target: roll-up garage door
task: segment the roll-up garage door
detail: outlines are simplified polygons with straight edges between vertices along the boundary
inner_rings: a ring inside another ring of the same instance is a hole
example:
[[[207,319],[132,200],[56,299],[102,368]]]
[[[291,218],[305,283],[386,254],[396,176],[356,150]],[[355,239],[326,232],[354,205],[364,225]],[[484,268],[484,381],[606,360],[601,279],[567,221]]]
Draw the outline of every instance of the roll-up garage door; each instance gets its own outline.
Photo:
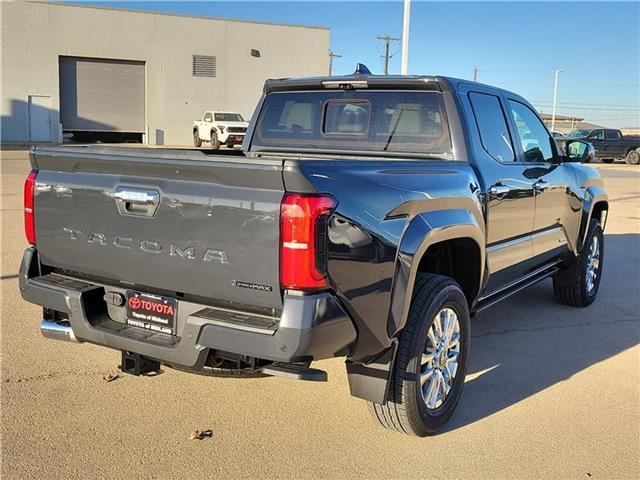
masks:
[[[61,119],[63,130],[117,132],[145,132],[145,66],[143,62],[72,57],[59,57]]]

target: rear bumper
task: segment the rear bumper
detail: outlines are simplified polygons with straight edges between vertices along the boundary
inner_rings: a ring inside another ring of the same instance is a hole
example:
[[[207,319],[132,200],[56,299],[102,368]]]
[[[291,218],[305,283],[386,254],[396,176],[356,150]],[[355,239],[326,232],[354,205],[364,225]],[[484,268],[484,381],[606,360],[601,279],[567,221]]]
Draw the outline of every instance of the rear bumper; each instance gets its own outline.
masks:
[[[186,317],[179,336],[175,336],[147,331],[112,319],[104,295],[113,287],[84,280],[52,274],[40,276],[37,250],[33,246],[25,251],[20,269],[19,284],[22,297],[29,302],[66,314],[75,339],[140,354],[180,368],[197,371],[202,370],[211,349],[280,362],[297,362],[348,355],[349,347],[356,339],[356,332],[350,319],[334,296],[326,292],[310,295],[297,295],[285,291],[282,313],[269,328],[235,322],[229,311],[202,305]]]

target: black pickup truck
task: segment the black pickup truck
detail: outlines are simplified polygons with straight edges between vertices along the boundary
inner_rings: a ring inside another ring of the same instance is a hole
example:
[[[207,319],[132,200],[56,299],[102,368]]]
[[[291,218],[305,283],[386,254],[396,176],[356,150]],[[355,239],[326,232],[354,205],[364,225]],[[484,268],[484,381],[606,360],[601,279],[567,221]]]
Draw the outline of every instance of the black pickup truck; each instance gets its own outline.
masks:
[[[600,129],[580,129],[570,132],[565,139],[558,139],[562,141],[580,139],[591,142],[595,149],[595,158],[607,163],[611,163],[616,159],[624,159],[627,164],[636,165],[640,163],[640,136],[627,135],[623,135],[621,131],[616,129]]]
[[[197,151],[89,146],[37,147],[31,153],[32,170],[25,184],[25,226],[28,243],[19,273],[22,298],[44,307],[41,329],[46,337],[99,344],[122,352],[122,369],[138,375],[165,365],[192,372],[213,372],[225,369],[324,381],[327,373],[309,365],[316,360],[344,356],[351,394],[368,401],[373,419],[392,430],[422,436],[440,431],[461,397],[469,356],[471,317],[516,292],[551,276],[557,301],[582,308],[595,300],[603,270],[603,230],[609,206],[599,173],[580,163],[594,154],[591,144],[578,140],[567,143],[571,156],[560,151],[533,107],[517,94],[477,83],[437,76],[375,76],[360,67],[353,76],[267,80],[240,153],[225,155]]]

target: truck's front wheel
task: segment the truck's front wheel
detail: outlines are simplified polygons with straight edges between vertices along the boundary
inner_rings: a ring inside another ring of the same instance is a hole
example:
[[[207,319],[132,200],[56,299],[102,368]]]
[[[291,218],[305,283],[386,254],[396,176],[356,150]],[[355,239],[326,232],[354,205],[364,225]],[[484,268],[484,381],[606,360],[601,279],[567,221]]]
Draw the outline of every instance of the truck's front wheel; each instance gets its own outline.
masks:
[[[554,276],[553,281],[553,289],[556,300],[562,304],[579,307],[586,307],[594,301],[598,291],[604,264],[604,239],[601,225],[597,220],[591,219],[587,236],[579,255],[569,266]]]
[[[450,278],[438,275],[422,275],[417,281],[407,322],[400,336],[395,364],[392,372],[389,399],[386,404],[369,403],[369,409],[374,419],[385,427],[399,432],[422,437],[437,433],[450,418],[460,398],[466,373],[470,334],[470,320],[467,302],[458,284]]]
[[[212,131],[211,134],[211,148],[214,150],[218,150],[220,147],[220,142],[218,138],[217,133]]]

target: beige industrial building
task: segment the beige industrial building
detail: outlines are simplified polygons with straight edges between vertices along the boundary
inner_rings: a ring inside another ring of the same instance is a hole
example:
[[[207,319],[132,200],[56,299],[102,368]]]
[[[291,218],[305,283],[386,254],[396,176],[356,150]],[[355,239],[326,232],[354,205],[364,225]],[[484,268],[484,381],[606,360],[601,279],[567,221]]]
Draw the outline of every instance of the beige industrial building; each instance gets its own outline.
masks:
[[[328,71],[329,32],[328,28],[264,23],[48,3],[2,2],[0,6],[2,34],[2,108],[1,139],[3,143],[59,142],[64,138],[89,138],[105,141],[137,141],[150,144],[189,144],[192,140],[192,121],[201,117],[203,110],[236,111],[249,118],[262,92],[263,81],[268,78],[322,75]]]

